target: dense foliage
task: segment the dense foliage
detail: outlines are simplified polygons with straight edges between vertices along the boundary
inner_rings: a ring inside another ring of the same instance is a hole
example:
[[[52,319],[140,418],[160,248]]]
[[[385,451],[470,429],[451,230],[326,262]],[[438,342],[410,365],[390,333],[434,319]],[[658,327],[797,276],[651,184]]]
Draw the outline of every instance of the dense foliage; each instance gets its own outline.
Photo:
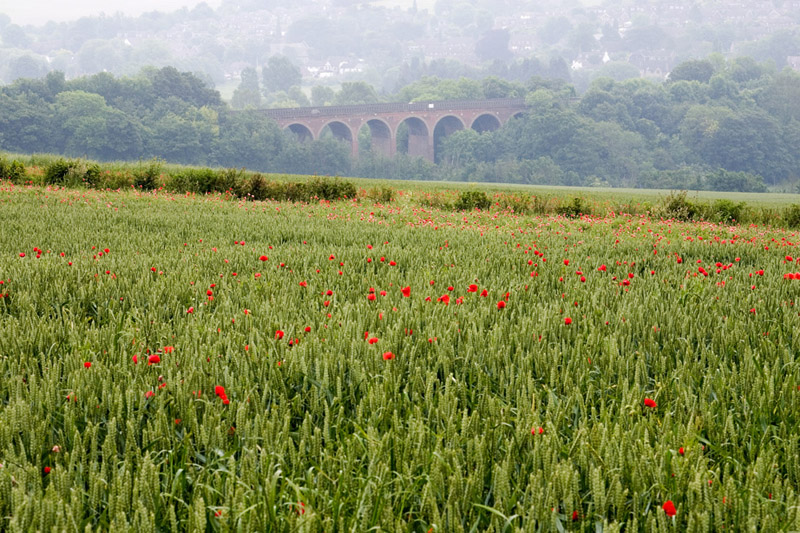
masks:
[[[790,187],[800,176],[800,74],[789,70],[780,71],[746,58],[729,61],[715,58],[688,62],[676,68],[676,79],[660,83],[637,79],[618,82],[608,78],[597,79],[580,99],[566,82],[533,77],[525,84],[508,82],[498,78],[449,80],[428,77],[403,88],[393,99],[402,102],[447,99],[525,97],[531,111],[493,132],[459,131],[437,142],[437,165],[402,155],[390,161],[371,154],[368,127],[360,131],[361,157],[352,161],[349,148],[329,135],[315,142],[301,143],[255,110],[234,112],[196,76],[169,68],[144,70],[136,77],[116,78],[106,73],[67,81],[59,72],[38,80],[25,79],[0,89],[0,149],[22,153],[48,152],[106,160],[133,160],[157,157],[176,163],[247,168],[260,171],[311,174],[346,174],[371,177],[628,187],[708,189],[734,191],[763,191],[768,186]],[[377,91],[364,82],[344,83],[339,93],[311,94],[314,98],[341,104],[377,102]],[[251,72],[254,90],[239,92],[239,100],[258,99],[256,74]],[[403,150],[400,131],[397,148]],[[277,61],[271,68],[285,68]]]
[[[450,212],[409,203],[411,197],[432,197],[422,189],[406,190],[387,206],[356,199],[339,202],[288,203],[239,201],[226,194],[183,195],[155,192],[44,188],[1,182],[0,193],[0,530],[226,531],[480,531],[791,530],[799,528],[800,379],[795,232],[767,227],[681,222],[608,211],[590,203],[580,206],[596,216],[522,216],[510,210]],[[482,201],[480,193],[455,196]]]

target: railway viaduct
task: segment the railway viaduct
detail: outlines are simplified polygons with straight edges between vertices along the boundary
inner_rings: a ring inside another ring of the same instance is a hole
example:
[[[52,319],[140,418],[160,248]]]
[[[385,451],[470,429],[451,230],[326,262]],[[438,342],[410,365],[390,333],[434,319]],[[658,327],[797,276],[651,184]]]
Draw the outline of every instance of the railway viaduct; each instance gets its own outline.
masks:
[[[359,133],[365,126],[370,129],[372,150],[392,158],[398,151],[398,133],[402,130],[407,131],[407,146],[403,140],[400,149],[412,156],[423,157],[431,161],[435,160],[435,151],[440,139],[459,130],[470,128],[480,133],[495,130],[513,118],[526,112],[527,107],[523,99],[490,99],[486,100],[462,100],[421,102],[405,104],[399,103],[273,109],[256,111],[276,121],[282,129],[291,131],[302,141],[318,139],[328,132],[338,139],[350,144],[353,156],[357,157],[359,153]]]

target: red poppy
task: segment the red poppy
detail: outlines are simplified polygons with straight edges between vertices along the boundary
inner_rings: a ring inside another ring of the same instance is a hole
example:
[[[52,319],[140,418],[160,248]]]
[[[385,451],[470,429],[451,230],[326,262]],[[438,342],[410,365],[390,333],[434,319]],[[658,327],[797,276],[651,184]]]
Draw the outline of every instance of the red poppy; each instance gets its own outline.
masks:
[[[564,260],[564,265],[567,266],[569,265],[569,260],[567,259]]]
[[[268,260],[268,257],[265,255],[261,255],[259,258],[260,261],[264,262]]]
[[[438,298],[437,301],[440,302],[444,303],[445,305],[449,305],[450,299],[449,295],[445,294]]]
[[[161,361],[160,357],[158,355],[154,354],[148,357],[148,366],[154,364],[160,363]]]
[[[148,399],[152,398],[155,394],[153,391],[147,391],[145,394],[146,399]]]
[[[368,339],[368,343],[371,345],[376,343],[380,340],[379,339],[375,337]]]
[[[684,447],[680,447],[678,451],[679,455],[683,456],[685,452],[684,449]]]
[[[92,363],[88,361],[86,362],[84,362],[84,367],[88,369],[89,368],[91,367]]]
[[[276,330],[275,334],[275,338],[279,340],[283,338],[284,336],[284,332],[281,330]]]
[[[133,364],[138,364],[138,357],[136,354],[132,356],[132,361],[135,363]]]
[[[51,468],[49,467],[44,467],[43,472],[44,470],[44,474],[49,474],[51,470]]]
[[[649,408],[656,408],[657,404],[653,399],[649,398],[645,398],[644,401],[644,405]]]
[[[470,284],[468,288],[468,292],[473,293],[477,292],[478,290],[478,286],[475,284]]]
[[[375,301],[376,297],[374,293],[369,293],[367,297],[369,301]]]
[[[304,281],[299,282],[299,286],[303,287],[307,287],[307,283],[304,279]]]
[[[192,314],[194,311],[194,307],[190,307],[187,309],[187,313]]]
[[[389,262],[390,266],[396,266],[396,262],[392,260],[392,261]]]
[[[480,294],[481,297],[486,297],[488,296],[488,292],[487,289],[484,289]]]
[[[665,513],[670,517],[674,517],[676,514],[676,509],[674,504],[671,500],[667,500],[663,505],[662,507]]]
[[[401,292],[404,297],[410,297],[410,286],[408,286],[401,289]]]
[[[565,325],[570,325],[572,323],[572,319],[570,317],[566,317],[564,320]]]
[[[391,360],[395,358],[395,355],[390,351],[388,351],[383,354],[383,359],[386,360]]]
[[[307,333],[309,333],[311,331],[311,327],[307,326],[304,331]]]
[[[506,302],[502,300],[497,302],[497,308],[500,309],[504,309],[506,306]]]

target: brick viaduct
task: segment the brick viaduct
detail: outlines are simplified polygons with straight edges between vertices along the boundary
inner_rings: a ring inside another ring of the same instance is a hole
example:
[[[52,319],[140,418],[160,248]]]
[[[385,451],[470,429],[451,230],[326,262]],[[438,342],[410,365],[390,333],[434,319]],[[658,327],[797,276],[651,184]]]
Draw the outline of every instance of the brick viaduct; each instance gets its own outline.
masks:
[[[302,141],[319,139],[327,130],[336,138],[349,143],[355,158],[359,152],[359,133],[364,126],[370,129],[372,150],[392,158],[398,151],[398,133],[404,124],[408,134],[407,148],[404,142],[400,149],[412,156],[423,157],[431,161],[435,160],[435,151],[440,139],[459,130],[470,128],[480,133],[495,130],[513,118],[526,112],[527,108],[523,99],[493,99],[489,100],[471,100],[437,101],[404,104],[398,103],[274,109],[259,111],[277,122],[281,128],[290,130]]]

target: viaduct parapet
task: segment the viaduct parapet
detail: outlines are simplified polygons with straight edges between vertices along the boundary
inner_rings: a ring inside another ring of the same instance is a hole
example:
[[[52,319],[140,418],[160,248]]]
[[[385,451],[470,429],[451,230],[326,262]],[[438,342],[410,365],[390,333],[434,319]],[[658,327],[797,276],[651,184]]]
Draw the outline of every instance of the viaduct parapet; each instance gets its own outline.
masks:
[[[459,130],[470,128],[480,133],[495,130],[513,118],[526,112],[527,108],[524,99],[489,99],[418,102],[406,104],[399,103],[271,109],[255,111],[275,120],[281,128],[291,130],[301,141],[318,139],[328,130],[335,138],[349,143],[354,157],[359,157],[359,133],[365,126],[369,128],[372,150],[388,157],[393,157],[398,151],[398,132],[404,129],[407,133],[407,145],[404,140],[399,148],[410,156],[423,157],[434,162],[436,155],[435,151],[440,139]]]

